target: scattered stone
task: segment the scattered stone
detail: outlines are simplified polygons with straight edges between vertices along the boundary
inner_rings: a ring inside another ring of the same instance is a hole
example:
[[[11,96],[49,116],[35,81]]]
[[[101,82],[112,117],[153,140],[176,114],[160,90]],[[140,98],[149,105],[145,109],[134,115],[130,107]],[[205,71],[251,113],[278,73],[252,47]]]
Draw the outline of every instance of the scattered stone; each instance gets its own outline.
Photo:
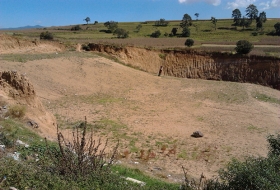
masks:
[[[139,184],[141,185],[139,186],[145,186],[146,184],[146,183],[132,178],[128,177],[125,178],[125,179],[132,182]]]
[[[152,169],[161,171],[163,169],[159,167],[155,167]]]
[[[19,156],[20,158],[20,153],[16,152],[15,151],[12,155],[12,153],[8,153],[7,155],[8,157],[12,157],[14,160],[19,161],[20,160]]]
[[[30,120],[27,122],[28,125],[34,128],[39,128],[39,127],[38,123],[34,122],[36,121]]]
[[[30,147],[29,146],[28,144],[23,142],[24,141],[18,140],[16,141],[16,145],[22,145],[26,148]]]
[[[204,136],[202,132],[200,131],[197,131],[193,132],[194,133],[190,136],[197,138],[199,138]]]
[[[5,152],[5,145],[0,145],[0,152]]]
[[[9,190],[19,190],[17,188],[13,187],[9,187]]]

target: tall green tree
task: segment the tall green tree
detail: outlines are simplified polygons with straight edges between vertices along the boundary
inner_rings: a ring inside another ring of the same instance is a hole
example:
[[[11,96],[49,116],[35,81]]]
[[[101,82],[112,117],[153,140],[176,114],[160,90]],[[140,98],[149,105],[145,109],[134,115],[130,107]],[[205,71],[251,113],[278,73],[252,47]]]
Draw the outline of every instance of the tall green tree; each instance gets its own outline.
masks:
[[[244,30],[245,26],[247,29],[251,24],[252,22],[253,21],[245,17],[243,17],[240,22],[240,26],[242,26]]]
[[[236,9],[232,11],[232,17],[234,20],[233,21],[235,26],[239,26],[241,21],[242,15],[239,9]]]
[[[277,22],[274,26],[275,30],[277,35],[280,35],[280,22]]]
[[[252,20],[256,19],[258,16],[258,11],[257,7],[253,4],[251,4],[246,8],[245,12],[246,10],[246,16]]]
[[[198,20],[199,14],[200,13],[196,13],[193,15],[195,15],[197,20]]]
[[[91,18],[87,17],[84,19],[87,23],[88,25],[88,22],[91,20],[89,19]]]
[[[190,37],[190,31],[189,27],[184,27],[182,33],[182,37]]]
[[[155,22],[155,26],[167,26],[168,25],[168,21],[164,20],[166,19],[161,18],[161,19]]]
[[[266,16],[266,14],[263,10],[263,13],[262,11],[256,19],[256,29],[259,30],[263,28],[263,23],[265,23],[267,19]]]
[[[142,27],[142,25],[140,24],[136,26],[136,32],[139,32]]]
[[[211,21],[213,24],[216,31],[216,25],[218,20],[214,17],[211,17]]]
[[[108,21],[104,23],[104,26],[107,27],[110,33],[114,33],[114,32],[118,27],[118,22],[112,21]]]
[[[192,25],[192,19],[190,15],[188,14],[184,14],[183,18],[180,24],[180,27],[183,28],[188,27]]]

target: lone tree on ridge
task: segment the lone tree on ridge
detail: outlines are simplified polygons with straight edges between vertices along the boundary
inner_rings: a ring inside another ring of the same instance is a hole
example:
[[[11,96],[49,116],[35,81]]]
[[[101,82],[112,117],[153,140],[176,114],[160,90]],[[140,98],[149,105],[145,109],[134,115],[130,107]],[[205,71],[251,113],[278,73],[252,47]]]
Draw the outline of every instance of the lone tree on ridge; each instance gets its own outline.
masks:
[[[88,22],[91,20],[89,19],[91,18],[87,17],[84,19],[87,23],[88,25]]]

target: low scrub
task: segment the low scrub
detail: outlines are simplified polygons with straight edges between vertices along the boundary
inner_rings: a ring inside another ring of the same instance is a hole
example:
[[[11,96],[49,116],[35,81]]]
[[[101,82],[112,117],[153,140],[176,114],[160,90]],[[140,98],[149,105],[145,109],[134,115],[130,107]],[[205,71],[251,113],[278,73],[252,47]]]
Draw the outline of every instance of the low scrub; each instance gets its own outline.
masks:
[[[51,40],[53,40],[53,34],[47,31],[46,32],[42,32],[40,35],[40,39]]]
[[[26,107],[22,105],[14,105],[10,106],[7,113],[6,112],[6,117],[10,116],[11,117],[16,118],[20,118],[24,117],[24,116],[26,112]]]
[[[268,156],[264,158],[262,157],[251,157],[247,158],[244,162],[239,161],[235,159],[230,162],[225,169],[219,170],[219,178],[215,180],[214,179],[207,181],[207,185],[204,189],[226,190],[230,189],[235,190],[243,189],[250,190],[266,190],[270,189],[273,190],[280,189],[280,162],[279,158],[280,152],[280,135],[278,134],[276,135],[269,135],[267,139],[269,144],[269,152]]]

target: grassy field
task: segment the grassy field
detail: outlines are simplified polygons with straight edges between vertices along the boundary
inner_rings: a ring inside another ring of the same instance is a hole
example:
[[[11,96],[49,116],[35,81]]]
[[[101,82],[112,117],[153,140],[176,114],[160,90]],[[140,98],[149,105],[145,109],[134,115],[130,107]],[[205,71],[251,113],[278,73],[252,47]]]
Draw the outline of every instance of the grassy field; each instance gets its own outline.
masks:
[[[233,20],[230,19],[218,20],[216,28],[216,31],[214,26],[210,20],[195,20],[190,28],[191,32],[191,37],[198,43],[213,43],[232,44],[241,39],[246,39],[250,41],[255,43],[266,44],[271,44],[278,45],[280,41],[279,37],[266,35],[275,30],[273,25],[280,21],[280,17],[279,19],[268,19],[263,25],[263,33],[256,36],[252,35],[255,30],[255,23],[253,22],[250,28],[243,30],[243,27],[238,27],[232,26]],[[96,24],[78,24],[83,30],[75,31],[71,31],[72,26],[51,27],[42,29],[32,29],[17,31],[4,31],[10,34],[21,36],[26,36],[32,38],[38,38],[40,33],[45,30],[51,31],[54,35],[55,39],[65,41],[66,40],[83,41],[97,39],[108,39],[117,38],[113,34],[104,32],[104,31],[108,29],[104,26],[104,23],[100,23]],[[138,38],[143,38],[150,37],[151,33],[157,30],[161,30],[161,34],[160,38],[165,38],[170,39],[170,37],[163,36],[165,33],[170,35],[172,28],[178,28],[178,34],[182,33],[181,32],[181,28],[179,27],[180,21],[173,21],[169,22],[168,26],[162,27],[155,26],[153,21],[148,22],[122,22],[118,23],[118,27],[129,31],[129,39]],[[136,31],[136,27],[140,24],[142,27],[139,32]],[[172,37],[171,39],[175,39],[178,37]]]
[[[20,38],[39,39],[40,33],[44,31],[49,31],[54,35],[54,39],[63,42],[68,46],[74,45],[78,43],[104,43],[135,46],[149,48],[164,48],[185,47],[186,38],[179,37],[182,31],[179,25],[181,21],[170,21],[168,26],[155,26],[155,21],[151,21],[147,22],[119,22],[117,27],[127,30],[129,33],[129,38],[123,39],[119,39],[111,33],[106,33],[107,28],[104,25],[104,23],[92,24],[77,24],[83,29],[78,31],[72,31],[71,28],[77,25],[52,27],[35,29],[3,31],[1,32],[11,35],[16,36]],[[210,20],[194,20],[193,24],[190,28],[191,32],[190,38],[195,41],[193,48],[204,51],[225,51],[230,52],[234,51],[234,47],[226,47],[222,45],[235,45],[238,40],[246,39],[256,45],[266,45],[277,46],[275,47],[255,47],[251,54],[274,56],[280,56],[280,40],[279,36],[273,36],[268,34],[275,31],[274,26],[277,22],[280,22],[280,18],[278,19],[269,19],[264,23],[262,32],[258,31],[258,35],[253,35],[256,30],[254,21],[251,26],[252,27],[246,28],[232,26],[234,20],[230,19],[220,19],[217,23],[216,29]],[[150,35],[157,30],[160,30],[161,34],[160,38],[151,38]],[[169,37],[172,28],[178,28],[177,36]],[[205,44],[219,44],[219,47],[204,47]],[[140,30],[136,31],[138,25],[142,26]]]

